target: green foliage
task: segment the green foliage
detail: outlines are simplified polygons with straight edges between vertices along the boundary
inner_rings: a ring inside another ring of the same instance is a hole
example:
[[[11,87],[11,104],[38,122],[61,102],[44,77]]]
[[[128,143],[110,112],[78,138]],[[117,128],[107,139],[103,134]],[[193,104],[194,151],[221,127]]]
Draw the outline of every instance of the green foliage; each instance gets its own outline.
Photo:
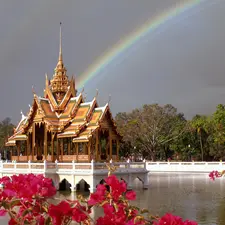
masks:
[[[9,118],[5,118],[4,120],[0,122],[0,149],[3,149],[5,144],[5,142],[8,136],[11,136],[13,134],[13,130],[14,126],[11,122],[11,119]]]
[[[185,129],[186,121],[183,116],[183,115],[178,113],[176,108],[171,105],[159,106],[157,103],[152,105],[144,105],[142,108],[133,110],[131,113],[121,113],[117,114],[116,119],[118,126],[119,130],[124,137],[123,141],[133,147],[132,148],[131,152],[141,154],[145,157],[150,158],[154,160],[157,157],[159,150],[164,149],[161,153],[165,157],[167,156],[167,152],[169,144],[175,139],[182,135]]]
[[[207,161],[225,159],[225,105],[219,104],[215,112],[211,116],[197,115],[192,118],[192,120],[186,120],[182,114],[177,112],[177,109],[171,105],[167,105],[161,106],[157,104],[153,104],[151,105],[146,105],[129,113],[118,113],[116,119],[119,130],[123,136],[122,150],[127,154],[141,154],[143,157],[154,160],[166,160],[170,158],[174,160],[202,160]]]

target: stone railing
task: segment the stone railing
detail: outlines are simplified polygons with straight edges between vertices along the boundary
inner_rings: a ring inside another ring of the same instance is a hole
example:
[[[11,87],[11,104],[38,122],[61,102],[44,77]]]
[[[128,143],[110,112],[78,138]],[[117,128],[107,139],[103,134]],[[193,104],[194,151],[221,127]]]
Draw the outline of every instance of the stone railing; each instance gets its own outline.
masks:
[[[225,170],[225,162],[147,162],[147,170],[151,172],[201,172],[206,173],[216,170],[220,171]]]
[[[116,169],[114,173],[125,173],[129,172],[136,173],[146,171],[147,173],[146,166],[146,162],[130,162],[129,160],[126,162],[113,162],[112,160],[108,163],[102,163],[91,161],[91,163],[76,163],[75,161],[64,163],[58,162],[56,159],[55,163],[44,161],[41,163],[36,163],[29,161],[27,163],[23,162],[6,162],[0,161],[0,173],[3,174],[9,173],[12,174],[18,174],[20,173],[27,174],[25,173],[44,174],[56,173],[61,174],[96,174],[107,173],[109,169],[109,166]]]

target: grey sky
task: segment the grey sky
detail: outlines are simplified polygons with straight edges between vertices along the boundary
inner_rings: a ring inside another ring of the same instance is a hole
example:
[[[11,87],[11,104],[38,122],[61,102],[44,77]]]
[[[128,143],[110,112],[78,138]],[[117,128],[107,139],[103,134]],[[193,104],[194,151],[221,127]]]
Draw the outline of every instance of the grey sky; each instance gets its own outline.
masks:
[[[68,75],[79,75],[103,53],[122,38],[138,28],[147,20],[162,12],[182,0],[64,0],[42,0],[36,1],[22,0],[18,1],[12,0],[0,0],[0,74],[1,78],[0,87],[1,102],[0,119],[10,116],[15,123],[21,118],[20,112],[21,108],[25,114],[33,97],[31,89],[33,84],[38,95],[43,95],[43,91],[46,71],[50,78],[57,63],[59,39],[59,22],[63,22],[63,51],[64,63],[68,70]],[[206,0],[200,5],[167,22],[155,32],[150,32],[144,39],[137,43],[125,54],[111,63],[104,71],[84,86],[87,94],[87,100],[91,100],[97,87],[99,91],[98,102],[104,105],[108,100],[108,95],[112,94],[111,107],[114,115],[120,111],[127,111],[146,103],[158,103],[162,104],[171,103],[181,111],[189,118],[197,113],[212,113],[218,103],[225,103],[225,30],[224,24],[225,18],[225,0]]]

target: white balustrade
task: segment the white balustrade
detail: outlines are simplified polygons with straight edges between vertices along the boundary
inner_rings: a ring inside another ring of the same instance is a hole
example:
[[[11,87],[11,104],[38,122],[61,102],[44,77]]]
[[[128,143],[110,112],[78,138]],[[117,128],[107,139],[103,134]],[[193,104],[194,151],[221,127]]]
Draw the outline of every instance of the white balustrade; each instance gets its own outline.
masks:
[[[90,163],[77,163],[73,161],[70,163],[65,163],[56,161],[52,162],[43,161],[42,163],[36,163],[29,161],[26,163],[19,163],[15,161],[11,162],[6,162],[0,161],[0,173],[18,174],[22,173],[23,174],[29,173],[40,174],[52,174],[56,173],[61,174],[72,174],[76,175],[87,174],[106,174],[108,171],[107,163],[102,163],[96,162],[95,163],[93,159]],[[111,160],[109,164],[110,166],[115,168],[116,173],[125,173],[129,172],[136,173],[143,171],[146,171],[147,166],[147,162],[129,162],[131,161],[123,162],[114,162]]]
[[[220,171],[225,170],[225,162],[147,162],[146,169],[151,172],[199,172],[206,173],[216,170]]]

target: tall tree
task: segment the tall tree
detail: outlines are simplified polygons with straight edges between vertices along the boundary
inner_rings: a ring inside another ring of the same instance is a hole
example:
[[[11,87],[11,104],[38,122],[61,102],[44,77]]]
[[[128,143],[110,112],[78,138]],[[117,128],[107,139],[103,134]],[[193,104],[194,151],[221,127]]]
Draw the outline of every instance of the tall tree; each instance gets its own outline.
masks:
[[[8,136],[11,136],[13,134],[13,130],[14,126],[11,122],[11,119],[7,117],[8,118],[6,118],[2,121],[0,123],[0,149],[4,148],[5,142]]]
[[[155,160],[157,152],[167,144],[168,144],[173,140],[179,137],[182,133],[186,122],[182,114],[178,113],[176,108],[170,105],[161,106],[157,104],[151,105],[144,105],[142,108],[133,110],[130,114],[123,113],[118,115],[116,118],[121,131],[124,136],[124,140],[130,142],[134,146],[138,146],[137,150],[140,150],[144,157],[147,157]]]

